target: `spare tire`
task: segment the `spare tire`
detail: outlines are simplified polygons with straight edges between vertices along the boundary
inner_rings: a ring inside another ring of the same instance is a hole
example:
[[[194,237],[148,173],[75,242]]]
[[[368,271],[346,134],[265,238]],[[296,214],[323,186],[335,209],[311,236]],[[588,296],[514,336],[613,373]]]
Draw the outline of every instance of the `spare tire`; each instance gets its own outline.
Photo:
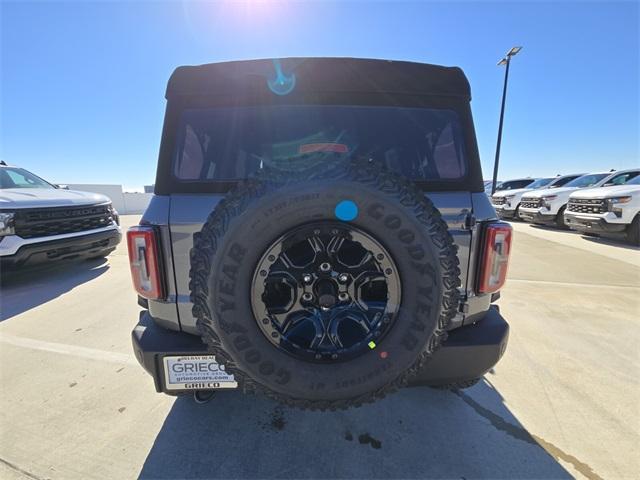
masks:
[[[191,256],[190,286],[193,309],[203,340],[245,391],[260,391],[283,403],[311,409],[347,408],[378,399],[408,382],[446,337],[446,327],[458,308],[459,266],[456,247],[439,212],[418,188],[404,178],[369,163],[334,167],[326,166],[315,172],[295,173],[268,171],[241,183],[218,204],[194,240]]]

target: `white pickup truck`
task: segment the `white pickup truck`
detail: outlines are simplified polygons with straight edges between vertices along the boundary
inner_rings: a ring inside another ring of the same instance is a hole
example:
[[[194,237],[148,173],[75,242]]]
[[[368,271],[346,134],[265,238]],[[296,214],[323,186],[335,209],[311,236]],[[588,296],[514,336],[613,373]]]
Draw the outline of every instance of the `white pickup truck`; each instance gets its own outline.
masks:
[[[18,268],[57,260],[102,257],[114,250],[121,238],[118,215],[108,197],[98,194],[64,189],[52,184],[21,168],[6,165],[1,161],[0,166],[0,266],[2,270]]]
[[[640,173],[636,168],[614,172],[602,172],[583,175],[568,183],[562,188],[537,190],[523,195],[520,205],[519,215],[522,220],[537,224],[550,225],[566,229],[564,215],[570,195],[580,189],[608,186],[622,185]]]
[[[506,220],[519,218],[519,209],[522,196],[530,191],[545,188],[558,188],[581,176],[583,174],[572,174],[562,176],[542,178],[537,179],[523,188],[497,190],[491,198],[491,202],[499,217]]]
[[[636,245],[640,245],[640,174],[622,185],[576,191],[570,195],[567,208],[564,214],[566,226],[581,232],[615,236],[624,236],[627,240]]]

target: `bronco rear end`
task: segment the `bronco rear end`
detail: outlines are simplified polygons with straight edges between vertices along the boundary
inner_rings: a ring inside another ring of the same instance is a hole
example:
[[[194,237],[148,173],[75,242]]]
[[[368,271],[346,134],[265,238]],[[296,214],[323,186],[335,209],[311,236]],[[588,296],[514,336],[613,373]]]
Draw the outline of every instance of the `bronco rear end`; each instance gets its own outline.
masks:
[[[498,221],[484,190],[470,107],[470,87],[461,69],[405,62],[335,58],[295,58],[222,63],[178,68],[168,82],[166,113],[154,197],[140,224],[127,233],[132,275],[143,308],[132,338],[137,359],[153,377],[157,391],[172,394],[235,388],[262,392],[282,402],[306,408],[344,408],[372,401],[403,386],[469,386],[499,361],[507,344],[508,326],[493,303],[506,278],[512,228]]]

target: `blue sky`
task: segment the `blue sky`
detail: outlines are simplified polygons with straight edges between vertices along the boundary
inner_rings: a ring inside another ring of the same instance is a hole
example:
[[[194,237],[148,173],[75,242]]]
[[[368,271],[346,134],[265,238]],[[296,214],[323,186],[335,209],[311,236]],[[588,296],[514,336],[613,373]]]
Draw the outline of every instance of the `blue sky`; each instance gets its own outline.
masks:
[[[132,188],[153,182],[165,103],[163,95],[167,80],[175,66],[238,59],[293,56],[348,56],[397,59],[461,66],[469,77],[474,98],[472,104],[485,178],[491,177],[504,70],[495,63],[513,44],[525,47],[512,63],[501,162],[501,178],[629,167],[640,164],[639,126],[639,7],[637,2],[446,2],[279,2],[267,1],[242,2],[1,2],[1,54],[0,159],[20,165],[56,183],[120,183]]]

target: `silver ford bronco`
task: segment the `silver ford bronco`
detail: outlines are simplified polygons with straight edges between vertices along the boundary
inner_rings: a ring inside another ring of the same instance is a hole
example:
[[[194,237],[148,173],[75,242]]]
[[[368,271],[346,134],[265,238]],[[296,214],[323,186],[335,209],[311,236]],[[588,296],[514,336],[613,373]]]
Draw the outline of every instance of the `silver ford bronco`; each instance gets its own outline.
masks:
[[[509,327],[494,304],[505,281],[511,245],[511,227],[499,221],[485,193],[470,106],[470,85],[461,69],[407,62],[344,58],[285,58],[179,67],[170,78],[166,93],[167,104],[153,199],[139,224],[127,233],[132,277],[142,311],[132,334],[135,356],[153,378],[156,390],[168,394],[195,393],[198,400],[224,388],[263,393],[285,404],[312,409],[346,408],[374,401],[402,387],[423,386],[461,388],[475,384],[504,355]]]

